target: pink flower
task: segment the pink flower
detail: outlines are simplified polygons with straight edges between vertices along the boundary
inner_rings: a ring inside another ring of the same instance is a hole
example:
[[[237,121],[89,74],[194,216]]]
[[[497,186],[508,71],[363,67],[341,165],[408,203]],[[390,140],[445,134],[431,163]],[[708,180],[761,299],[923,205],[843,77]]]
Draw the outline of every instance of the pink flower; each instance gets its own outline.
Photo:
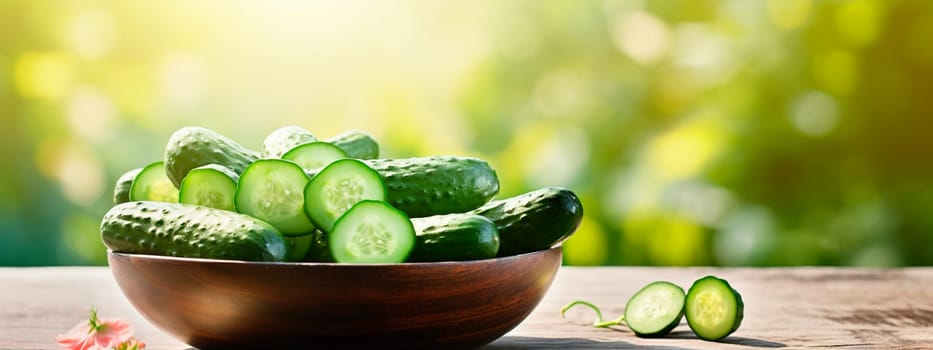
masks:
[[[121,349],[143,349],[146,345],[133,338],[133,330],[131,325],[127,322],[123,320],[114,318],[106,319],[98,319],[96,309],[92,308],[89,321],[80,323],[66,333],[56,337],[57,342],[64,348],[71,350],[103,350],[116,348]]]

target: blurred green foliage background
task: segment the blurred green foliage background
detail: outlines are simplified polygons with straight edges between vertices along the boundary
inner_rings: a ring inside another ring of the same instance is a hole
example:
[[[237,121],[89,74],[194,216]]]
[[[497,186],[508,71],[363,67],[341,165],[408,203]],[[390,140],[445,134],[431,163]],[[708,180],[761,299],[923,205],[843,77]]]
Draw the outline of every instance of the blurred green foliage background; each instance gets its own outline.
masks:
[[[550,185],[573,188],[585,202],[585,218],[576,235],[565,244],[566,264],[711,265],[853,265],[886,266],[933,264],[933,22],[933,1],[730,0],[716,1],[284,1],[45,1],[7,0],[0,3],[0,265],[106,264],[98,231],[99,219],[110,206],[113,181],[125,171],[159,159],[168,136],[183,125],[204,125],[255,149],[272,129],[295,123],[325,138],[351,128],[363,129],[379,139],[386,157],[450,154],[480,156],[498,169],[503,197]]]

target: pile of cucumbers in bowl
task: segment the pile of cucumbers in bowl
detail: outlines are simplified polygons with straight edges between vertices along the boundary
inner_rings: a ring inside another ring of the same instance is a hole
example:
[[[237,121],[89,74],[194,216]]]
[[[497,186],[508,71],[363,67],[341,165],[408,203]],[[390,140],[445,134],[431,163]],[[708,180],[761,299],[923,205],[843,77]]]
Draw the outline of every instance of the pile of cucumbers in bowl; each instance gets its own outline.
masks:
[[[178,129],[168,140],[163,159],[127,172],[116,181],[113,207],[102,217],[101,230],[102,241],[111,251],[172,256],[255,261],[367,263],[391,263],[477,260],[521,254],[553,247],[568,238],[580,223],[583,208],[578,197],[568,189],[550,186],[506,199],[493,199],[500,191],[496,172],[486,161],[472,157],[440,156],[401,159],[379,158],[379,143],[366,133],[355,129],[322,141],[303,128],[289,125],[270,132],[257,152],[209,129],[191,126]]]

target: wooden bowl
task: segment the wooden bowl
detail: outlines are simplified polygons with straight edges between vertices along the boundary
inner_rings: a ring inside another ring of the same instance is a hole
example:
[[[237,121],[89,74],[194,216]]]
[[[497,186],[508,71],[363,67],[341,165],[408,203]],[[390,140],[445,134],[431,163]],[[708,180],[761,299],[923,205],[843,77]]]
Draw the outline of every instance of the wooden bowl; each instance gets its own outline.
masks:
[[[478,347],[497,339],[524,320],[546,293],[561,263],[561,251],[559,247],[521,255],[479,261],[372,265],[317,263],[269,263],[171,257],[110,252],[108,257],[112,272],[123,293],[139,312],[153,324],[188,344],[200,348],[393,348],[405,349],[422,348],[441,349]]]

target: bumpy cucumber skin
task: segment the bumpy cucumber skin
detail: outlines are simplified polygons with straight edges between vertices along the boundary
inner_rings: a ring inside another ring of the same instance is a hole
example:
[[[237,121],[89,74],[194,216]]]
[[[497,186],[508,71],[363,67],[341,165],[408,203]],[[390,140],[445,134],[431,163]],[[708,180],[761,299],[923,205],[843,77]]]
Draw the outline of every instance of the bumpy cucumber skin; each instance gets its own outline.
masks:
[[[663,336],[667,334],[679,325],[684,316],[686,303],[684,302],[678,315],[674,321],[673,321],[664,328],[656,332],[639,332],[633,328],[629,327],[637,336],[646,338],[659,337]],[[648,284],[635,294],[636,296],[655,284],[664,284],[679,290],[681,295],[685,295],[682,288],[672,283],[664,281],[659,281]],[[636,298],[633,296],[626,305],[625,311],[630,310],[631,303]],[[626,315],[626,320],[630,319],[627,313]]]
[[[387,200],[394,207],[404,212],[410,217],[423,217],[444,214],[465,212],[479,207],[488,201],[499,192],[499,184],[496,172],[488,163],[480,159],[467,157],[440,156],[432,157],[401,159],[380,159],[363,161],[382,175],[387,187]]]
[[[143,201],[145,202],[129,202],[116,205],[105,214],[101,224],[101,235],[103,243],[110,249],[117,252],[136,253],[186,257],[257,261],[284,261],[287,254],[287,245],[283,235],[269,224],[249,216],[232,212],[193,205]]]
[[[279,128],[270,133],[264,140],[261,147],[261,152],[262,158],[271,159],[280,159],[287,152],[293,148],[300,145],[318,141],[308,130],[298,126],[291,125]]]
[[[449,214],[429,217],[411,219],[416,231],[416,243],[408,261],[417,262],[456,261],[476,260],[496,257],[499,249],[499,236],[497,227],[493,222],[482,216],[470,214]]]
[[[114,191],[113,204],[118,204],[128,202],[130,201],[130,191],[132,183],[135,178],[144,168],[136,168],[131,170],[130,170],[120,176],[115,183]]]
[[[379,155],[379,148],[378,144],[372,136],[360,130],[350,130],[326,140],[328,142],[343,150],[349,158],[364,159],[376,159]]]
[[[510,256],[545,249],[562,242],[570,236],[578,226],[583,216],[583,207],[578,197],[570,189],[555,187],[547,187],[509,198],[490,202],[469,212],[487,217],[497,225],[500,238],[500,248],[497,256]]]
[[[694,330],[694,333],[699,337],[705,340],[717,341],[722,339],[735,332],[739,328],[744,317],[744,303],[740,293],[729,284],[726,280],[710,275],[709,275],[695,281],[688,291],[685,303],[685,310],[689,309],[687,306],[691,301],[691,295],[693,295],[695,291],[695,287],[697,287],[703,283],[711,280],[722,284],[730,290],[736,300],[736,315],[733,323],[728,332],[718,337],[709,337],[705,335],[702,335]],[[691,317],[687,313],[687,318],[688,324],[693,331],[694,326],[691,321]]]
[[[167,176],[178,189],[181,181],[191,169],[210,164],[218,164],[228,168],[237,174],[241,174],[246,167],[259,158],[257,153],[222,135],[206,128],[189,126],[179,129],[170,137],[166,147],[164,157]]]

